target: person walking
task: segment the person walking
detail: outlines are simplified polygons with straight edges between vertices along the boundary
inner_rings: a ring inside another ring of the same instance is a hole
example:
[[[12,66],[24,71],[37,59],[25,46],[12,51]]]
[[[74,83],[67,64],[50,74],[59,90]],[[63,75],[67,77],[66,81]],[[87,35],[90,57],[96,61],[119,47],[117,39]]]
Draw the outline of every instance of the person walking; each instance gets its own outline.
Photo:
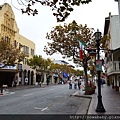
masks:
[[[74,84],[74,89],[77,89],[77,81],[75,79]]]
[[[81,81],[81,80],[78,81],[78,87],[80,91]]]
[[[25,85],[28,85],[28,79],[29,78],[25,77]]]
[[[69,89],[72,89],[72,81],[70,79],[69,85]]]

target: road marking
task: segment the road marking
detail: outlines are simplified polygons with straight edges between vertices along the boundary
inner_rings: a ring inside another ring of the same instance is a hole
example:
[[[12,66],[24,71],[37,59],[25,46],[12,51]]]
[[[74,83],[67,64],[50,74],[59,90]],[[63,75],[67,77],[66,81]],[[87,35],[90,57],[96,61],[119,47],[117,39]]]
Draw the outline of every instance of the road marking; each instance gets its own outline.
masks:
[[[10,94],[15,94],[15,92],[10,92]]]
[[[55,89],[53,89],[48,90],[51,91]]]
[[[44,109],[42,108],[34,107],[34,109]]]
[[[44,108],[35,107],[33,108],[39,110],[40,109],[42,111],[49,110],[48,107]]]
[[[40,111],[49,110],[47,106],[46,108],[44,108]]]
[[[3,96],[6,95],[4,96],[8,95],[15,94],[15,92],[4,92],[2,96]]]
[[[34,94],[32,93],[28,94],[23,95],[23,97],[29,96]]]

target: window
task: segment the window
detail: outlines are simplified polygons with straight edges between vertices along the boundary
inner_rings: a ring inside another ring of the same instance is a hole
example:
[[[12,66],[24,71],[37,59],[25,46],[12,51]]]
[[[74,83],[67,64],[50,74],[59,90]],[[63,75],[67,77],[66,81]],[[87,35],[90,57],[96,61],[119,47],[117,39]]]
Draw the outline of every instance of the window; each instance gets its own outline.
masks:
[[[10,43],[10,38],[9,38],[5,36],[5,40],[9,45]]]
[[[24,47],[24,51],[25,53],[29,53],[29,47],[25,46]]]
[[[14,44],[14,46],[17,47],[17,43],[15,39]]]
[[[31,55],[34,55],[34,49],[31,49]]]
[[[25,58],[24,57],[23,64],[27,64],[27,59]]]

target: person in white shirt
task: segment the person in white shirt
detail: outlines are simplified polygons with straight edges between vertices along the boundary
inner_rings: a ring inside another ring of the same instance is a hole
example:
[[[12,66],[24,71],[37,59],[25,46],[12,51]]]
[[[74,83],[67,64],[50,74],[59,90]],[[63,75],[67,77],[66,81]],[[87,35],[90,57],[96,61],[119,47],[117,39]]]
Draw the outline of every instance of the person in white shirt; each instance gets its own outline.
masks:
[[[28,85],[28,78],[26,76],[25,81],[25,85]]]

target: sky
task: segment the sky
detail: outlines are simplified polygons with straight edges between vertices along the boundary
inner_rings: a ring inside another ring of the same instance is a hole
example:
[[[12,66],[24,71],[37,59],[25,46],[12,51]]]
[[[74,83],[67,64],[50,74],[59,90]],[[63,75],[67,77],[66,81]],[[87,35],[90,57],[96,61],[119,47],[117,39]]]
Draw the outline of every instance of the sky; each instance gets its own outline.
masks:
[[[12,0],[12,4],[11,5],[11,0],[0,0],[0,5],[1,5],[6,2],[10,4],[12,7],[13,11],[15,15],[15,19],[17,23],[17,25],[20,31],[20,34],[29,39],[33,41],[36,45],[36,54],[38,55],[42,55],[43,58],[49,58],[59,60],[63,59],[62,58],[62,56],[58,54],[53,55],[51,56],[47,56],[45,52],[43,52],[44,47],[48,41],[45,37],[46,37],[46,33],[51,31],[52,27],[54,27],[57,25],[62,24],[64,23],[57,23],[56,19],[57,18],[52,15],[52,12],[50,8],[45,6],[41,6],[38,2],[34,7],[38,9],[38,15],[34,16],[29,16],[26,14],[22,14],[20,10],[17,10],[23,7],[19,5],[18,4],[16,0]],[[118,3],[113,0],[91,0],[93,1],[88,4],[82,5],[82,4],[78,7],[74,7],[74,10],[70,15],[65,21],[65,23],[69,24],[70,23],[74,20],[79,24],[88,24],[86,25],[90,28],[94,28],[96,31],[97,29],[98,28],[103,34],[104,30],[104,26],[105,18],[109,16],[109,12],[111,12],[112,15],[118,15]],[[72,62],[71,63],[72,65]]]

